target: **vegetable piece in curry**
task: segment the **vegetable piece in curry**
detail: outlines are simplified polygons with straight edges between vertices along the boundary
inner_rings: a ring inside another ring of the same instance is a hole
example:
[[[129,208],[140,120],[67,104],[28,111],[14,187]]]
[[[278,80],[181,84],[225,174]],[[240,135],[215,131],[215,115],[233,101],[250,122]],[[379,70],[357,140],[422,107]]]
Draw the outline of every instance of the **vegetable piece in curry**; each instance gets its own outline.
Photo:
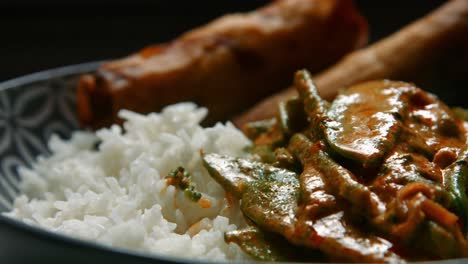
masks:
[[[385,80],[368,82],[350,87],[330,103],[321,99],[308,71],[303,70],[296,73],[294,84],[300,95],[279,106],[278,116],[274,119],[247,125],[246,132],[254,142],[251,159],[241,159],[215,154],[203,154],[204,164],[208,171],[229,193],[241,200],[241,209],[251,224],[250,228],[226,234],[227,241],[237,243],[247,253],[259,260],[287,260],[292,251],[303,254],[305,248],[312,254],[304,261],[317,261],[319,256],[330,261],[375,262],[399,263],[413,261],[468,257],[467,233],[468,229],[468,150],[466,142],[466,124],[449,108],[434,96],[409,83]],[[290,247],[286,252],[266,238],[265,234],[279,235]]]
[[[178,167],[178,168],[170,172],[166,177],[167,183],[168,185],[172,185],[182,190],[187,198],[195,202],[199,201],[201,197],[201,193],[195,190],[195,186],[192,182],[190,173],[187,171],[182,167]]]

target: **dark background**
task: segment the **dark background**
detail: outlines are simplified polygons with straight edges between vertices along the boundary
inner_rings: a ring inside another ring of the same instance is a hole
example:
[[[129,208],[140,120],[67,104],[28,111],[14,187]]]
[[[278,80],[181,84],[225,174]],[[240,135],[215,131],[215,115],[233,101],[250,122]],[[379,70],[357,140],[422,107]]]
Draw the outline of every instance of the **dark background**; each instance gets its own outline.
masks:
[[[269,2],[264,0],[220,0],[214,1],[194,0],[190,1],[172,0],[130,0],[126,1],[112,0],[97,1],[85,0],[64,0],[60,1],[42,0],[31,1],[19,0],[0,0],[0,82],[15,77],[50,68],[90,61],[122,57],[143,47],[150,44],[169,40],[197,25],[203,24],[225,13],[249,10]],[[403,1],[391,0],[371,1],[356,0],[357,5],[371,25],[371,42],[391,33],[413,20],[423,15],[445,1],[439,0],[411,0]]]

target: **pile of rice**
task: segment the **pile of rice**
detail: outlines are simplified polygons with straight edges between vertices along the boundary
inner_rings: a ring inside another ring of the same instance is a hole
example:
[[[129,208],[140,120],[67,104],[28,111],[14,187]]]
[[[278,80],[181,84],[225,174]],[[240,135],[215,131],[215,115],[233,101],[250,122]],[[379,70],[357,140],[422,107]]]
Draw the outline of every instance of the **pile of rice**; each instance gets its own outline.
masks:
[[[58,232],[119,247],[154,253],[217,260],[239,260],[248,258],[237,245],[224,243],[224,232],[245,225],[237,204],[227,204],[224,191],[209,175],[203,167],[199,150],[241,157],[247,155],[243,149],[250,144],[249,140],[231,124],[218,124],[210,128],[201,128],[200,123],[208,111],[191,103],[180,103],[166,108],[159,114],[154,113],[146,116],[128,111],[120,111],[120,117],[126,120],[123,130],[118,125],[95,132],[76,132],[68,142],[54,136],[48,144],[53,154],[48,157],[39,157],[32,169],[20,168],[22,195],[16,198],[13,210],[6,215]],[[191,173],[196,190],[203,195],[197,203],[190,199],[178,188],[167,184],[166,176],[179,165]]]

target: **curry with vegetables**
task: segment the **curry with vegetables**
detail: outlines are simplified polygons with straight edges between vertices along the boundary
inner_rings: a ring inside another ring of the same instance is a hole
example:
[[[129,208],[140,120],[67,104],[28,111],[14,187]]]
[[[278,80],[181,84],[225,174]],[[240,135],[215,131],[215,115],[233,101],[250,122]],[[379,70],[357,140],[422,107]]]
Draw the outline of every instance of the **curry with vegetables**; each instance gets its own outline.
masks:
[[[321,98],[308,72],[304,70],[296,72],[294,84],[299,96],[281,104],[276,118],[247,124],[244,131],[254,142],[251,159],[242,159],[215,154],[203,154],[204,165],[212,176],[233,196],[241,200],[241,209],[251,225],[247,229],[228,232],[225,236],[227,241],[236,243],[247,253],[259,260],[383,262],[396,263],[411,261],[468,257],[467,233],[468,229],[468,200],[467,196],[468,152],[466,141],[466,123],[457,117],[452,110],[434,96],[409,83],[385,80],[367,82],[350,87],[330,103]]]

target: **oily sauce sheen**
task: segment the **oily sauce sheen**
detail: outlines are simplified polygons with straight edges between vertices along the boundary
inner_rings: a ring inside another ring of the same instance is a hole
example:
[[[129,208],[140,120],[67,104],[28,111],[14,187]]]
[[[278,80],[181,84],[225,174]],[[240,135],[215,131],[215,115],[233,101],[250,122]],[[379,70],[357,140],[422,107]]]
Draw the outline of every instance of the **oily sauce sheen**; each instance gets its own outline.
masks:
[[[315,253],[311,256],[297,253],[294,257],[288,257],[288,261],[335,261],[399,263],[409,261],[468,257],[467,235],[468,207],[467,191],[468,157],[465,122],[455,116],[452,110],[434,96],[409,83],[384,80],[367,82],[350,87],[329,104],[320,97],[309,73],[303,70],[296,73],[294,84],[300,96],[280,105],[279,115],[272,121],[247,124],[244,131],[256,142],[251,148],[253,159],[237,159],[216,154],[204,154],[205,166],[216,180],[241,200],[241,210],[251,223],[247,235],[240,230],[226,234],[230,241],[236,243],[253,257],[264,260],[284,260],[280,256],[291,256],[290,251]],[[267,239],[247,239],[267,236],[271,234],[281,237],[289,245],[288,252]]]

